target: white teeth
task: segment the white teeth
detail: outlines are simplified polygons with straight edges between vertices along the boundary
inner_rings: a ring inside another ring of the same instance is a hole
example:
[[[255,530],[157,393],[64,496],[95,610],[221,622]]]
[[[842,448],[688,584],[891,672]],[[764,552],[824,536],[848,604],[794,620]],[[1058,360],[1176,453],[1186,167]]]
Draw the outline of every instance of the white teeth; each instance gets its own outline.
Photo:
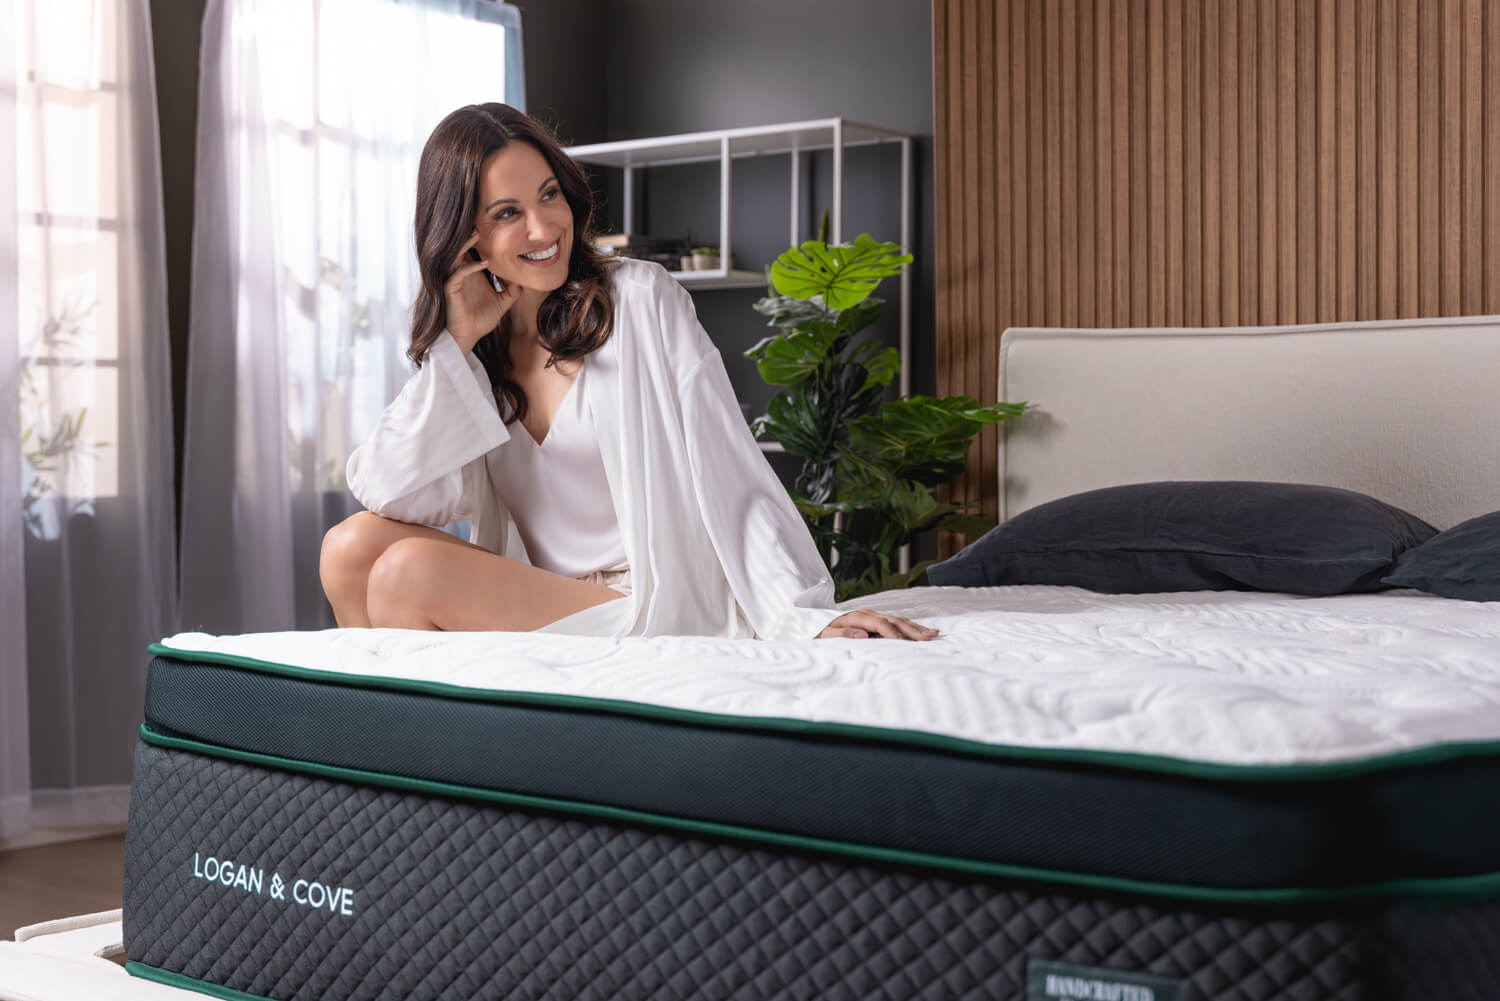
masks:
[[[524,254],[520,256],[530,260],[544,260],[555,256],[558,250],[559,243],[555,242],[551,247],[539,252]]]

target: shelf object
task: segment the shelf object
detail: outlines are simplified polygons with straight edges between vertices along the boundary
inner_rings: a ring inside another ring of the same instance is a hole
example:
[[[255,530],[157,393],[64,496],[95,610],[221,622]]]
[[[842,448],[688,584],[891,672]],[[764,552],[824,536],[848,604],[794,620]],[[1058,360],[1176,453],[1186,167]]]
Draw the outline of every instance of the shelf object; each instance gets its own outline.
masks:
[[[767,283],[766,276],[762,273],[740,270],[726,271],[722,269],[704,271],[670,271],[671,276],[689,290],[715,288],[724,289],[765,288]]]

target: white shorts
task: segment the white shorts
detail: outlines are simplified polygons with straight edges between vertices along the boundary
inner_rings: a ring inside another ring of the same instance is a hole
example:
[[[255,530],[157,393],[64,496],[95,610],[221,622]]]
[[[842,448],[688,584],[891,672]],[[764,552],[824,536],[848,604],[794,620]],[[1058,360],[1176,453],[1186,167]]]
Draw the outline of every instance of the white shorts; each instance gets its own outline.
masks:
[[[632,595],[631,571],[627,568],[622,570],[606,571],[595,571],[576,578],[579,580],[608,587],[626,596]]]

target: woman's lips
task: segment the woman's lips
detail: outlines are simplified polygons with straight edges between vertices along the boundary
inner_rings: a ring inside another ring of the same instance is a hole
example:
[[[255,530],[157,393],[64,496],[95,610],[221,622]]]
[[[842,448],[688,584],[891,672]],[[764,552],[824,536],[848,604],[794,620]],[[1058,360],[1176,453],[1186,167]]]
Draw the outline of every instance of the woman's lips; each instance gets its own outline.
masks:
[[[550,248],[550,254],[544,258],[538,259],[524,255],[518,255],[521,260],[528,264],[536,266],[548,266],[556,262],[560,256],[560,240],[555,242]]]

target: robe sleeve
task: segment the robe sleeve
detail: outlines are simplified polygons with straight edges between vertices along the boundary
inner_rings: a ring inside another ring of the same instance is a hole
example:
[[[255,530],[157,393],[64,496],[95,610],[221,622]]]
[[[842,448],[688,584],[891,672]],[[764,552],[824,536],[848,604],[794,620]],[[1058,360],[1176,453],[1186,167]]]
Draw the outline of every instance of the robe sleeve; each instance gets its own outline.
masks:
[[[496,407],[483,366],[472,354],[465,356],[455,340],[446,331],[431,345],[426,362],[411,378],[384,411],[372,435],[351,454],[345,471],[350,491],[365,508],[384,517],[415,524],[440,525],[472,517],[471,492],[465,489],[464,467],[509,440],[509,432]]]
[[[719,352],[710,349],[680,385],[688,455],[699,509],[734,596],[756,634],[760,639],[814,639],[841,611],[834,608],[834,585],[802,517],[766,459],[739,410]]]

